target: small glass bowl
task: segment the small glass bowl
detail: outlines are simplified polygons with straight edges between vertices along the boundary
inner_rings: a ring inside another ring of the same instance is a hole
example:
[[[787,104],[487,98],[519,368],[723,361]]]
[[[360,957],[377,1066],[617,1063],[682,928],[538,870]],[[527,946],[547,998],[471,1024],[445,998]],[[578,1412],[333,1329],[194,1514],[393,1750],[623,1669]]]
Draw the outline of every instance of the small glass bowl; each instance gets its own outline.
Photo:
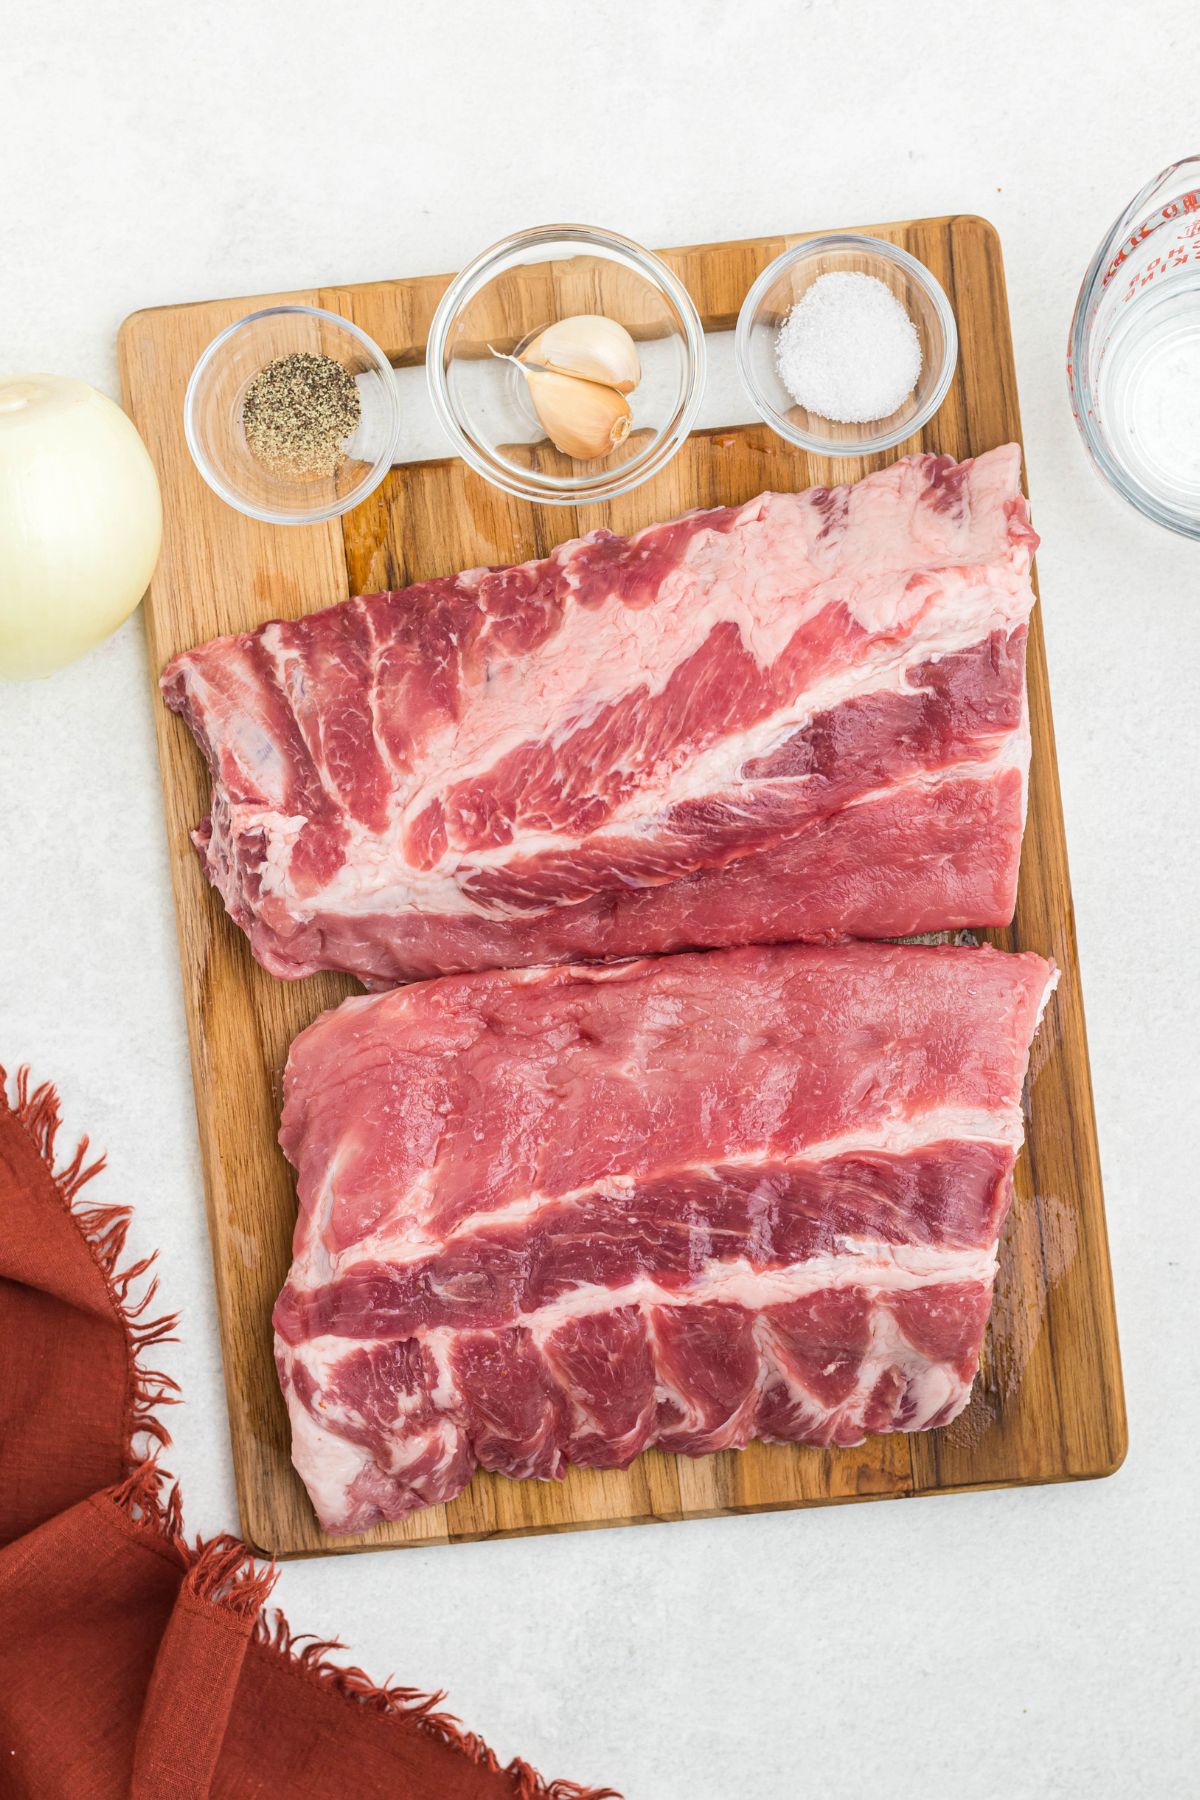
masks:
[[[426,354],[427,377],[434,410],[460,456],[481,476],[507,493],[541,504],[571,505],[611,499],[640,485],[668,463],[687,437],[700,402],[704,375],[704,335],[698,313],[683,284],[658,257],[618,234],[584,226],[552,225],[520,231],[483,252],[457,276],[443,297],[431,325]],[[532,407],[524,375],[507,360],[555,320],[582,313],[604,315],[624,325],[637,342],[643,377],[628,397],[634,418],[630,435],[605,458],[584,462],[561,453],[550,443]]]
[[[276,524],[310,524],[330,519],[355,507],[376,488],[391,465],[400,427],[400,411],[393,369],[380,348],[355,325],[333,313],[303,304],[268,308],[247,316],[220,333],[203,352],[191,375],[184,402],[184,432],[193,461],[210,487],[233,508],[254,518]],[[333,475],[296,476],[272,471],[251,451],[242,425],[242,406],[251,381],[268,362],[295,352],[321,353],[338,361],[354,376],[361,400],[361,417],[340,467]]]
[[[740,376],[758,412],[781,436],[808,452],[828,456],[860,456],[889,449],[915,433],[934,415],[946,397],[958,359],[958,335],[954,315],[943,289],[927,268],[900,247],[862,234],[831,234],[807,240],[776,258],[755,281],[741,307],[735,334],[735,354]],[[794,402],[777,371],[776,354],[777,333],[793,306],[821,274],[854,271],[877,277],[897,296],[914,324],[921,345],[922,363],[916,386],[897,411],[886,418],[863,423],[840,423],[822,418]]]

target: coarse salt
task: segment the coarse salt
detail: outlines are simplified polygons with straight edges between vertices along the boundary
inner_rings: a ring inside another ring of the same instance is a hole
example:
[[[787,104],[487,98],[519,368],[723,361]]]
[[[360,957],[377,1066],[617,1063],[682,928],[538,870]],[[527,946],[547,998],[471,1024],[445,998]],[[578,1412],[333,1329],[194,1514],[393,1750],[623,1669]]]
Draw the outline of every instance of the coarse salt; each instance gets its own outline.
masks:
[[[865,423],[888,417],[900,407],[917,382],[923,360],[916,328],[903,305],[882,281],[861,272],[830,272],[818,277],[791,309],[777,334],[776,357],[779,376],[795,402],[821,418],[844,423]]]

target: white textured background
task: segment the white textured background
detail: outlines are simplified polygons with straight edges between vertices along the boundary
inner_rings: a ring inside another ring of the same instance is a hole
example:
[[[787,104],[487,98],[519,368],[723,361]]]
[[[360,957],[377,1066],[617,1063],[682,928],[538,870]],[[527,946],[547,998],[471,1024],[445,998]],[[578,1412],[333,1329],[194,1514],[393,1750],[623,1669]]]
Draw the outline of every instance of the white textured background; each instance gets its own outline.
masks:
[[[152,304],[453,268],[508,229],[561,216],[609,224],[654,245],[966,210],[995,220],[1006,251],[1092,1050],[1132,1433],[1126,1468],[1103,1483],[291,1564],[278,1589],[295,1627],[345,1635],[370,1671],[449,1690],[453,1706],[505,1755],[519,1750],[549,1773],[613,1782],[633,1800],[739,1800],[754,1795],[920,1800],[1160,1800],[1197,1793],[1198,1718],[1197,1085],[1200,546],[1163,535],[1108,495],[1087,465],[1067,407],[1063,348],[1077,284],[1101,234],[1145,178],[1200,143],[1200,56],[1190,0],[1131,5],[975,0],[591,4],[264,0],[177,9],[146,1],[47,0],[9,12],[0,44],[0,365],[74,373],[116,393],[115,331],[128,311]],[[136,1202],[135,1249],[162,1248],[163,1301],[183,1311],[181,1342],[163,1355],[188,1399],[170,1418],[192,1531],[236,1523],[143,638],[137,618],[83,664],[45,683],[0,690],[0,1058],[58,1079],[70,1128],[89,1129],[111,1158],[95,1198]]]

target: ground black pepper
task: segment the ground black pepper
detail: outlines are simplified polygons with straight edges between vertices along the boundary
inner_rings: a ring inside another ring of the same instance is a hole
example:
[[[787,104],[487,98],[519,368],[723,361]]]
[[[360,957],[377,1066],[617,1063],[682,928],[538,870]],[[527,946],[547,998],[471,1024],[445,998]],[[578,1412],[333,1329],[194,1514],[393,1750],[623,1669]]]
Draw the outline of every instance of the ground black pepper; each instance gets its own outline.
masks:
[[[247,442],[255,456],[274,473],[296,476],[334,475],[346,459],[345,443],[357,427],[361,414],[361,400],[353,375],[340,363],[327,355],[295,352],[273,360],[261,369],[250,384],[243,401],[242,422]]]

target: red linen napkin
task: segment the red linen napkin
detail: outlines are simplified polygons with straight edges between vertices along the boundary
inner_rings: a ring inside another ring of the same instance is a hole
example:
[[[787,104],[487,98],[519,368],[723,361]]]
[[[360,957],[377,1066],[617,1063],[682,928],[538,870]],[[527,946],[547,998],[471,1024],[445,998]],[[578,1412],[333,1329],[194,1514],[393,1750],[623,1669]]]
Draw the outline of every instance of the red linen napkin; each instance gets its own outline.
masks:
[[[296,1640],[279,1614],[269,1624],[263,1610],[276,1576],[232,1536],[190,1544],[183,1537],[178,1490],[138,1450],[170,1441],[153,1408],[173,1399],[174,1383],[141,1366],[146,1349],[172,1332],[172,1318],[147,1319],[155,1285],[130,1302],[147,1264],[118,1270],[131,1208],[83,1204],[79,1192],[104,1159],[86,1165],[87,1139],[66,1168],[53,1172],[59,1105],[49,1084],[31,1091],[26,1071],[17,1077],[15,1107],[0,1069],[0,1794],[15,1800],[203,1800],[345,1800],[603,1800],[615,1791],[544,1780],[519,1759],[502,1769],[491,1750],[436,1707],[442,1697],[382,1684],[327,1660],[333,1644]]]

